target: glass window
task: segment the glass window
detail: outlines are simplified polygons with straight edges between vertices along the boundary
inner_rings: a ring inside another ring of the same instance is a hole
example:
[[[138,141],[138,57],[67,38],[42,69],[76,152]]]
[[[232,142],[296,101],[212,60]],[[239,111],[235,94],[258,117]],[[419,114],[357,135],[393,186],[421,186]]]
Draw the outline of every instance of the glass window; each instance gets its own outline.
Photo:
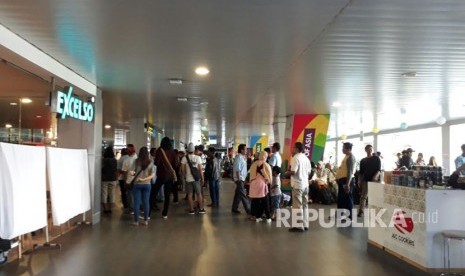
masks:
[[[459,125],[454,125],[450,126],[450,171],[455,170],[456,168],[455,163],[455,159],[462,153],[461,149],[461,145],[465,143],[464,132],[465,134],[465,124],[461,124]]]
[[[442,166],[442,136],[440,127],[434,127],[436,128],[431,128],[409,131],[404,131],[396,133],[380,135],[378,137],[378,149],[376,149],[382,153],[386,171],[393,170],[396,166],[397,157],[396,154],[408,148],[415,150],[412,157],[414,161],[417,161],[418,153],[422,153],[426,164],[428,164],[430,157],[434,156],[439,166]]]

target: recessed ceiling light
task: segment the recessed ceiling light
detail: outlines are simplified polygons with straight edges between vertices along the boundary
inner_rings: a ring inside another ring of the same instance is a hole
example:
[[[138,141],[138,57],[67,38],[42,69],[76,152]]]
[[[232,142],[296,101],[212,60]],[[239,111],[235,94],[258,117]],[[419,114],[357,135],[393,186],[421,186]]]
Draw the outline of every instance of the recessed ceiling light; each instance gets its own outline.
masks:
[[[340,107],[342,104],[339,102],[335,102],[331,105],[334,107]]]
[[[266,136],[266,133],[262,133],[262,136]]]
[[[401,74],[402,77],[409,77],[409,78],[418,76],[417,72],[413,72],[413,71],[411,72],[406,72]]]
[[[27,104],[32,103],[32,100],[28,98],[21,98],[21,103]]]
[[[169,82],[170,84],[175,85],[181,85],[183,84],[183,80],[181,79],[170,79]]]
[[[5,124],[5,128],[12,128],[12,125],[10,124]]]
[[[12,106],[16,106],[19,105],[15,102],[11,102],[10,105]]]
[[[107,125],[109,124],[105,125],[105,129],[111,129],[111,125]]]
[[[204,67],[199,67],[195,69],[195,73],[198,75],[205,76],[203,75],[208,75],[210,71],[209,70],[208,68]]]
[[[177,101],[180,102],[186,102],[189,100],[185,97],[177,97]]]

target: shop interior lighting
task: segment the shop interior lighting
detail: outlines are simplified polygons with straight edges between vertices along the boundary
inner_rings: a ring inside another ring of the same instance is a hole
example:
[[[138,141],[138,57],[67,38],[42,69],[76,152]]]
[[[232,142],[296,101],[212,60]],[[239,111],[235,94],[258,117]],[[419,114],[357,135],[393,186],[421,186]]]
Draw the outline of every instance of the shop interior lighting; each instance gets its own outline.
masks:
[[[42,118],[42,116],[38,115],[37,114],[36,118]]]
[[[10,105],[12,106],[16,106],[19,104],[15,102],[11,102]]]
[[[204,67],[198,67],[195,69],[195,73],[198,75],[203,76],[208,75],[210,71],[209,70],[208,68]]]
[[[21,98],[21,103],[26,104],[32,103],[32,100],[28,98]]]
[[[5,128],[12,128],[12,125],[10,124],[5,124]]]
[[[179,102],[187,102],[188,101],[187,97],[178,97],[177,100]]]
[[[262,133],[262,136],[266,136],[266,133]]]
[[[170,79],[169,82],[171,85],[181,85],[183,84],[183,80],[181,79],[172,78],[174,79]]]
[[[111,129],[111,125],[107,125],[109,124],[105,125],[105,129]]]

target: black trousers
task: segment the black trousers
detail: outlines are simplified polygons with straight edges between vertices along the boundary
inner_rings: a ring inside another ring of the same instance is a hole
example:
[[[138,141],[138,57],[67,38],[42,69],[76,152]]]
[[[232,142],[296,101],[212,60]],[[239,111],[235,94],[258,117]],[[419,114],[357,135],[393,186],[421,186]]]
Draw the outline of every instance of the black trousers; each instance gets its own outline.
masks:
[[[256,218],[262,218],[264,212],[267,219],[271,219],[269,200],[269,198],[270,197],[266,196],[262,198],[252,198],[251,203],[251,215],[255,217]]]
[[[127,194],[125,184],[125,180],[119,180],[119,184],[121,195],[122,205],[123,203],[123,208],[127,209],[129,206],[127,198]]]
[[[354,188],[354,178],[352,178],[352,179],[349,186],[350,190],[349,193],[346,193],[343,187],[347,182],[347,178],[337,179],[338,188],[337,207],[339,209],[345,209],[349,210],[350,214],[349,219],[353,220],[352,219],[352,210],[354,206],[353,197],[352,193]]]
[[[152,196],[153,194],[154,203],[153,207],[157,206],[155,205],[156,200],[156,196],[159,192],[162,186],[164,186],[164,205],[162,213],[162,216],[167,216],[169,208],[170,200],[170,194],[173,193],[174,187],[175,186],[173,182],[173,180],[165,180],[163,181],[159,179],[157,179],[157,180],[152,191],[155,193],[151,194],[151,205],[152,203]],[[177,186],[176,189],[177,191]]]

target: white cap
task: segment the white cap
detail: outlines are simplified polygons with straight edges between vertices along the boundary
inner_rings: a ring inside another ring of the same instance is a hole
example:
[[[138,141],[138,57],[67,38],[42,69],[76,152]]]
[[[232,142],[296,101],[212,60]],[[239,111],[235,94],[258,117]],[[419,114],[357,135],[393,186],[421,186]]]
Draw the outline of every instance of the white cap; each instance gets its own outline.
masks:
[[[193,143],[189,143],[187,149],[188,152],[190,153],[195,151],[195,147]]]

